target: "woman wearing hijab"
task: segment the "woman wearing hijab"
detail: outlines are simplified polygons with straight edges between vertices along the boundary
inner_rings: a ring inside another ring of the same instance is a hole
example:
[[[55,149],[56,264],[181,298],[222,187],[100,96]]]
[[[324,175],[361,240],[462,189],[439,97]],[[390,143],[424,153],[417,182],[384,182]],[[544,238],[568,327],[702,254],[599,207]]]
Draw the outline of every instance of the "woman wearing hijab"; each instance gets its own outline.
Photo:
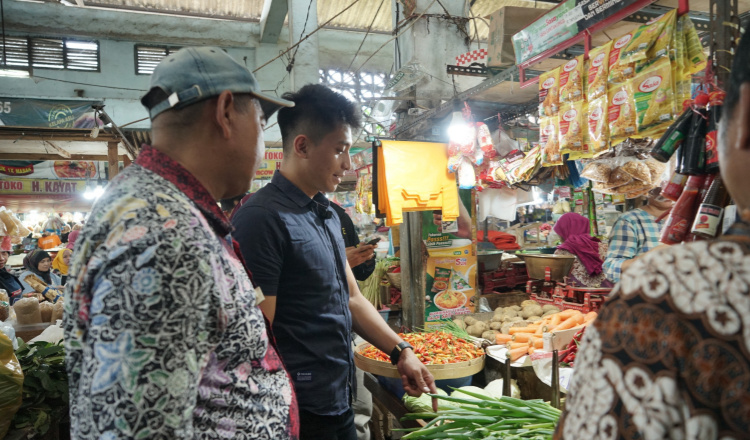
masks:
[[[38,282],[40,281],[49,287],[61,288],[61,278],[51,271],[52,260],[48,252],[38,249],[28,254],[24,259],[24,266],[26,270],[19,275],[23,288],[23,293],[35,292],[42,293],[39,288],[39,284],[27,281],[27,277]],[[37,288],[32,287],[32,284],[36,284]]]
[[[607,253],[608,246],[597,238],[591,237],[590,232],[589,220],[577,213],[565,213],[557,222],[554,227],[554,232],[560,236],[563,241],[554,255],[574,255],[576,259],[567,280],[572,285],[595,288],[600,287],[612,287],[613,285],[604,275],[602,266]]]
[[[69,266],[72,254],[72,250],[67,248],[57,253],[55,258],[52,262],[53,273],[61,277],[61,285],[65,285],[67,280]]]

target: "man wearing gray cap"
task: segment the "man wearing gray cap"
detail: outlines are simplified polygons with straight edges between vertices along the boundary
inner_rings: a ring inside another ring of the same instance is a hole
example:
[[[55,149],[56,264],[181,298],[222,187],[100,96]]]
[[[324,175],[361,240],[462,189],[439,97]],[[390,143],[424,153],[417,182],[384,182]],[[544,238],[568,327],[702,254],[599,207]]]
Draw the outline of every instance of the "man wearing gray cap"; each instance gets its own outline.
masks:
[[[153,144],[143,146],[135,163],[116,176],[94,208],[76,246],[65,304],[65,343],[70,394],[71,437],[76,439],[165,438],[297,439],[299,428],[296,398],[258,305],[261,298],[231,239],[232,226],[219,208],[217,200],[245,193],[263,155],[262,127],[273,111],[293,103],[260,94],[254,75],[219,48],[184,48],[161,61],[152,75],[150,91],[141,100],[150,112]]]

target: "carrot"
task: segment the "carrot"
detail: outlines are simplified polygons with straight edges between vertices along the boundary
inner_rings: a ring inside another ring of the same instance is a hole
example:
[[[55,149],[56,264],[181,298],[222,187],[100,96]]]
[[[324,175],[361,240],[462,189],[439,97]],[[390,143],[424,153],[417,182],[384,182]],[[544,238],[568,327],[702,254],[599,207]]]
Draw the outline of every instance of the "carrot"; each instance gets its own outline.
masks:
[[[499,333],[496,336],[496,344],[501,345],[505,344],[512,341],[512,337],[513,336],[505,334]]]
[[[562,317],[561,313],[557,313],[549,316],[552,316],[548,325],[549,328],[553,328],[558,325],[562,321]]]
[[[520,347],[516,349],[509,350],[508,353],[509,358],[510,356],[510,361],[513,362],[528,354],[529,349],[528,345],[525,347]]]
[[[526,342],[509,342],[505,344],[508,349],[515,349],[523,347],[528,347],[530,343]]]
[[[536,348],[532,346],[530,347],[529,348],[528,352],[530,355],[534,353],[534,351],[538,348]]]
[[[547,326],[547,325],[543,323],[543,324],[538,327],[534,333],[534,334],[538,336],[542,336],[544,331]]]
[[[583,315],[579,313],[578,315],[574,315],[568,318],[555,327],[551,331],[553,332],[570,329],[574,327],[583,323]]]
[[[509,334],[514,335],[512,334],[521,333],[534,333],[537,329],[540,326],[534,325],[530,325],[526,327],[511,327],[509,330]]]
[[[581,312],[577,310],[573,309],[568,309],[560,312],[556,315],[560,315],[561,319],[566,319],[577,314],[581,314]]]
[[[594,311],[585,314],[584,317],[584,323],[587,323],[596,319],[598,315],[598,313]]]
[[[543,338],[533,338],[531,342],[531,344],[534,348],[541,349],[543,348]]]
[[[524,342],[528,343],[534,335],[533,333],[517,333],[513,335],[513,341],[516,342]]]

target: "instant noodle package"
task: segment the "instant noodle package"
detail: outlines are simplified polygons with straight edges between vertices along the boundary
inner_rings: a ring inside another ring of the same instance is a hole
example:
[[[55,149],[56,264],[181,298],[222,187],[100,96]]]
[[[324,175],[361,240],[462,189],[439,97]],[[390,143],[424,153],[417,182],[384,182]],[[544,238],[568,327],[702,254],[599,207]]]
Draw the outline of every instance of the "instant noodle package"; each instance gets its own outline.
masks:
[[[563,65],[560,71],[559,87],[559,103],[582,101],[584,98],[583,90],[584,68],[584,56],[580,55]]]
[[[663,59],[652,66],[647,68],[632,80],[632,86],[637,114],[636,123],[639,134],[644,134],[665,124],[669,125],[675,114],[671,74],[672,70],[671,65],[667,59]]]
[[[586,96],[588,101],[591,101],[607,94],[607,81],[609,70],[609,57],[613,44],[613,40],[602,46],[594,49],[589,52],[590,60],[587,76],[587,89]]]
[[[582,100],[574,103],[562,104],[558,117],[559,142],[561,155],[569,154],[569,160],[580,158],[584,151],[584,138],[585,126],[584,122],[585,112],[585,104]]]
[[[560,68],[557,68],[551,71],[541,74],[539,78],[539,98],[540,106],[539,111],[540,117],[551,116],[557,115],[559,108],[559,90]]]
[[[620,84],[633,76],[635,72],[635,63],[628,62],[621,59],[621,53],[623,50],[632,40],[634,31],[623,36],[614,41],[610,52],[609,61],[609,67],[608,82],[611,84]]]
[[[673,16],[674,12],[670,12],[659,17],[638,28],[633,35],[628,44],[623,50],[620,55],[620,62],[626,62],[631,63],[645,60],[649,51],[654,45],[664,29],[665,24],[669,17]]]
[[[606,94],[589,102],[587,109],[587,131],[584,140],[585,145],[584,150],[588,156],[595,156],[609,148],[609,134],[607,97]]]
[[[608,91],[608,116],[610,131],[610,139],[625,138],[636,134],[636,114],[632,90],[629,83],[625,83],[614,87],[610,87]]]
[[[540,144],[543,150],[543,154],[542,165],[546,167],[551,166],[555,166],[563,164],[558,137],[558,118],[555,116],[551,117],[540,118]]]

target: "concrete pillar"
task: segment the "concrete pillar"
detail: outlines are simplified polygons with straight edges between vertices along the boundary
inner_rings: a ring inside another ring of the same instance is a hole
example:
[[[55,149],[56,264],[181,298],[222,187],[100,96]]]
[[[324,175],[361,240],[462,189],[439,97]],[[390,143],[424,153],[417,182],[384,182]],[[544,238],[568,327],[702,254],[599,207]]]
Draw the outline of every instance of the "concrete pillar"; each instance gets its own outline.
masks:
[[[319,84],[319,71],[318,36],[317,32],[289,53],[294,55],[294,64],[291,74],[291,86],[294,91],[307,84]],[[317,11],[317,0],[288,0],[288,12],[289,46],[293,45],[317,28],[318,24]]]
[[[460,20],[455,21],[443,17],[447,15],[461,19],[468,16],[468,5],[466,0],[447,1],[435,2],[417,22],[399,38],[402,67],[410,62],[417,62],[421,64],[424,70],[433,76],[417,85],[416,92],[419,105],[431,108],[437,106],[440,102],[440,98],[451,98],[454,93],[451,77],[446,73],[446,64],[455,64],[455,57],[469,50],[466,39],[468,28],[466,21]],[[433,0],[416,0],[415,16],[421,14],[431,4]],[[401,12],[400,20],[404,20],[403,7],[399,5]],[[397,10],[395,4],[399,0],[394,0],[393,11]],[[446,7],[447,11],[442,7],[440,3]],[[425,100],[419,98],[424,96]]]

